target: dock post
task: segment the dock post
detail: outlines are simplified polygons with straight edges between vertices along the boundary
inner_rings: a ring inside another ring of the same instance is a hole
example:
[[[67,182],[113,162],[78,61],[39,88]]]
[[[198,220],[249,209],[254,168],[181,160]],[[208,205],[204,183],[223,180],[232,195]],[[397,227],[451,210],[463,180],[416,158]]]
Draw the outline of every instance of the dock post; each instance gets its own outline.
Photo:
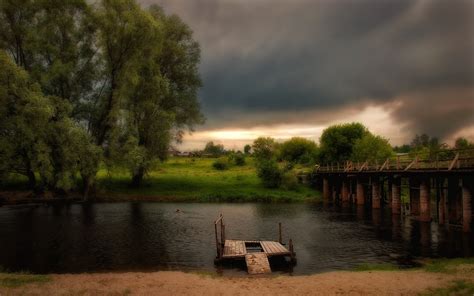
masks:
[[[472,212],[472,193],[470,187],[469,189],[469,184],[468,180],[464,179],[462,181],[462,197],[463,219],[463,232],[471,232]]]
[[[427,222],[431,221],[430,200],[430,180],[427,178],[423,178],[420,183],[420,214],[419,219],[420,221]]]
[[[373,177],[375,178],[372,178],[372,208],[375,209],[379,209],[381,206],[381,192],[380,181],[377,177]]]
[[[392,181],[392,214],[395,215],[399,215],[401,212],[401,195],[400,197],[401,189],[401,178],[399,177],[394,177]]]
[[[289,248],[291,261],[292,263],[296,263],[296,255],[294,251],[294,248],[293,243],[291,237],[289,240]]]
[[[363,205],[365,204],[365,200],[364,187],[361,179],[359,177],[357,180],[356,191],[356,195],[357,205]]]

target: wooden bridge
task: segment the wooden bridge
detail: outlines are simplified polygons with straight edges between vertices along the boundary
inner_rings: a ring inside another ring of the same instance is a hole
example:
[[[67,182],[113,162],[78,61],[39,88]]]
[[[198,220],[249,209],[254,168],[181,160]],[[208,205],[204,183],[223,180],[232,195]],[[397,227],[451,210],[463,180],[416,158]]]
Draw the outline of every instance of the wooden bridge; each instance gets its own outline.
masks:
[[[311,174],[312,182],[322,189],[324,201],[340,203],[345,206],[352,203],[363,206],[369,203],[374,210],[383,207],[390,207],[394,216],[402,213],[409,214],[424,222],[435,220],[442,224],[448,224],[462,227],[463,231],[470,232],[472,228],[472,201],[474,182],[474,149],[459,149],[457,150],[443,150],[436,153],[410,154],[398,155],[387,159],[359,162],[349,161],[320,165],[316,165]],[[409,201],[406,208],[401,199],[403,193],[408,193]],[[431,209],[435,207],[435,212]]]
[[[271,273],[270,264],[268,260],[269,257],[290,257],[291,262],[295,262],[295,255],[293,244],[291,238],[289,241],[289,249],[286,248],[282,242],[282,232],[281,223],[279,223],[279,241],[238,240],[226,239],[225,230],[225,226],[222,213],[214,223],[215,229],[216,248],[217,250],[216,263],[231,260],[245,260],[249,273],[252,274]]]

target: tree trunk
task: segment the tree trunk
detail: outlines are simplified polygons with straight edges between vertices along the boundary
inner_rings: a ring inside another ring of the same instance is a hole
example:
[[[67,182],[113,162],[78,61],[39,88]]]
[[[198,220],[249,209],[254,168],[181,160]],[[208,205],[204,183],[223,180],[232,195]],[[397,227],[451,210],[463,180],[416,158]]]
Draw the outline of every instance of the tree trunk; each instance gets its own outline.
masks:
[[[136,188],[140,187],[141,183],[142,182],[145,170],[145,168],[141,165],[138,169],[133,176],[132,181],[132,187],[136,187]]]
[[[92,178],[89,176],[82,176],[83,184],[83,200],[86,201],[89,199],[89,195],[92,190]]]
[[[34,172],[32,170],[28,169],[27,172],[28,183],[28,187],[32,190],[36,190],[36,178]]]

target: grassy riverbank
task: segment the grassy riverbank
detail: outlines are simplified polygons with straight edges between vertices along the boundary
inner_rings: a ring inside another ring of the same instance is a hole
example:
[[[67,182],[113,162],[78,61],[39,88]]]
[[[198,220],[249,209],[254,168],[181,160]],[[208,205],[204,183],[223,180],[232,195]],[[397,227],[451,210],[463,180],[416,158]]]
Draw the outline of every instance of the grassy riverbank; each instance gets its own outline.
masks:
[[[312,201],[320,199],[320,193],[310,188],[306,185],[298,184],[292,189],[279,188],[275,189],[265,188],[257,176],[256,171],[251,158],[247,158],[247,163],[243,166],[231,166],[226,170],[216,170],[211,166],[215,159],[209,158],[172,158],[164,163],[159,165],[147,175],[141,187],[135,188],[130,186],[130,175],[127,170],[114,169],[109,171],[102,167],[97,176],[97,189],[96,199],[102,201],[121,201],[134,200],[157,201],[228,202],[249,202],[253,201],[272,202],[296,202]],[[19,177],[10,179],[8,186],[10,192],[19,191],[26,186],[26,179]]]
[[[226,277],[208,273],[162,272],[155,272],[143,273],[138,272],[81,274],[45,275],[14,274],[0,273],[0,295],[35,295],[39,294],[58,295],[131,295],[138,294],[189,295],[246,295],[250,294],[267,295],[305,295],[310,294],[333,295],[337,294],[370,295],[472,295],[474,291],[474,259],[457,259],[451,260],[428,260],[423,268],[399,270],[389,270],[385,267],[381,270],[371,269],[359,272],[347,271],[330,272],[306,276],[285,276],[271,275],[263,277]],[[439,268],[432,269],[433,266],[444,266]]]

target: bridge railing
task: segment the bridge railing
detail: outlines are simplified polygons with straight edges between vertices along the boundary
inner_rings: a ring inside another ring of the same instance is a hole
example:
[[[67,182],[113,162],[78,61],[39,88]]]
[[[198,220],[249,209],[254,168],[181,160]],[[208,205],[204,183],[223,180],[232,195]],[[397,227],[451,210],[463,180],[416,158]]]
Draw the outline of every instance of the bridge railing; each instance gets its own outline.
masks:
[[[395,155],[385,159],[375,159],[364,161],[357,161],[349,160],[341,162],[335,162],[323,164],[317,164],[314,168],[314,172],[342,172],[383,171],[401,171],[424,170],[433,170],[446,171],[468,169],[474,169],[474,147],[467,149],[457,149],[441,150],[434,152],[424,152],[401,154]]]

